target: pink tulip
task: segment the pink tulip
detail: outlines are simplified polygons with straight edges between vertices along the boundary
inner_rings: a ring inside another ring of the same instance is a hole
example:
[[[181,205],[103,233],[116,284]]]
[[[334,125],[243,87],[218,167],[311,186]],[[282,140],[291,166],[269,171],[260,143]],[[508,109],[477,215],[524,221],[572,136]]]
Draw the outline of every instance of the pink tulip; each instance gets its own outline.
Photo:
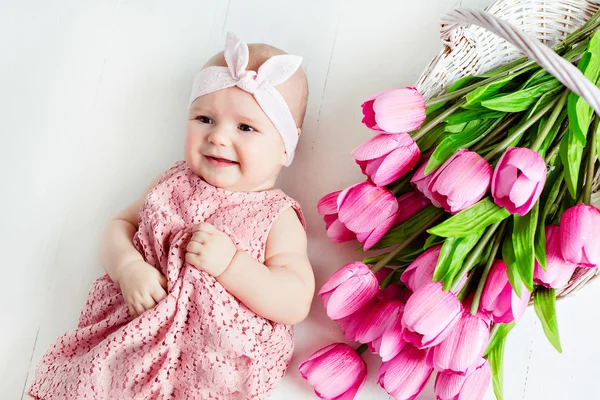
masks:
[[[424,174],[425,169],[428,161],[426,159],[421,166],[417,169],[415,173],[411,179],[411,183],[416,190],[424,195],[428,199],[429,199],[434,206],[440,208],[442,207],[441,203],[440,203],[434,199],[432,194],[428,188],[430,182],[433,176],[437,169],[431,172],[427,175]]]
[[[373,353],[379,354],[383,362],[391,361],[402,349],[406,343],[402,338],[402,326],[401,321],[403,312],[399,311],[398,310],[388,322],[382,334],[378,337],[371,341],[368,345],[370,349]]]
[[[600,210],[592,205],[579,204],[566,210],[563,214],[560,221],[560,240],[562,255],[565,260],[583,267],[596,268],[600,262]]]
[[[503,260],[496,260],[493,265],[490,272],[482,295],[480,304],[481,310],[489,314],[491,319],[496,323],[509,323],[513,321],[518,321],[524,313],[529,301],[531,295],[523,283],[522,292],[522,298],[519,298],[512,288],[507,276],[506,266]]]
[[[465,311],[458,322],[454,327],[444,341],[430,350],[434,368],[440,372],[450,372],[459,374],[463,374],[479,360],[480,360],[488,344],[490,333],[489,326],[480,318]]]
[[[420,156],[420,151],[417,145],[410,135],[406,133],[401,133],[397,134],[379,134],[360,145],[351,153],[364,174],[374,183],[378,186],[384,186],[396,180],[407,173],[418,163]]]
[[[335,320],[343,334],[346,339],[350,341],[357,341],[356,335],[357,331],[364,323],[367,316],[372,308],[379,303],[377,296],[368,302],[355,312],[343,318]]]
[[[397,400],[413,400],[420,394],[428,380],[433,370],[427,363],[425,350],[420,350],[410,345],[406,345],[395,358],[387,362],[383,362],[378,370],[377,381],[387,392]]]
[[[378,187],[369,182],[362,182],[346,189],[340,193],[337,199],[339,214],[339,219],[347,228],[356,233],[358,240],[362,243],[365,250],[369,249],[379,241],[387,232],[393,224],[397,216],[398,210],[398,203],[396,198],[388,189],[384,188]]]
[[[437,400],[482,400],[485,394],[491,381],[491,368],[486,359],[481,358],[474,368],[470,368],[465,375],[449,373],[438,373],[436,379],[434,388]]]
[[[325,283],[319,292],[319,295],[324,303],[328,316],[333,320],[344,318],[354,313],[366,304],[377,295],[379,289],[377,279],[368,266],[360,262],[354,262],[346,265],[337,270]]]
[[[362,182],[346,189],[341,192],[337,199],[340,220],[347,228],[356,233],[361,232],[369,232],[376,228],[392,216],[396,217],[398,210],[397,198],[387,189],[378,187],[369,182]]]
[[[319,213],[324,216],[326,227],[327,235],[333,243],[341,243],[355,239],[355,234],[351,231],[339,220],[338,216],[337,199],[342,191],[333,192],[326,195],[318,202],[317,208]]]
[[[492,174],[492,170],[488,162],[476,153],[461,149],[443,164],[433,175],[428,187],[434,200],[440,203],[447,212],[456,213],[478,202],[485,194],[489,187]]]
[[[459,321],[463,308],[460,302],[456,296],[450,292],[444,291],[440,282],[431,282],[421,287],[411,296],[406,304],[402,320],[403,329],[403,339],[421,349],[434,346],[443,341],[450,333],[455,324]]]
[[[560,227],[557,225],[549,225],[545,227],[546,249],[546,271],[536,262],[534,277],[536,283],[543,285],[549,288],[561,288],[567,285],[575,270],[578,266],[563,259],[560,247]]]
[[[368,128],[383,133],[405,133],[418,129],[425,118],[426,107],[424,98],[415,87],[401,87],[403,88],[392,89],[381,92],[374,95],[365,101],[362,105],[362,109],[364,117],[362,121]]]
[[[528,213],[535,204],[542,193],[546,179],[547,168],[544,160],[538,152],[525,148],[508,148],[498,161],[493,173],[491,188],[493,197],[496,204],[507,209],[510,213],[522,216]]]
[[[442,246],[441,244],[430,248],[425,251],[414,260],[403,273],[400,279],[412,292],[416,291],[426,284],[431,283]]]
[[[363,250],[368,250],[378,243],[392,227],[396,219],[396,215],[392,214],[389,218],[382,222],[379,226],[368,232],[359,232],[356,234],[356,238],[363,246]]]
[[[410,218],[417,213],[430,204],[430,201],[420,193],[415,191],[413,191],[402,195],[397,199],[399,207],[399,211],[395,220],[393,226],[397,226]]]
[[[367,366],[360,356],[351,348],[347,345],[342,343],[335,343],[319,350],[313,354],[305,361],[299,365],[299,369],[302,376],[305,379],[315,388],[316,395],[321,399],[352,400],[363,386],[367,376]]]

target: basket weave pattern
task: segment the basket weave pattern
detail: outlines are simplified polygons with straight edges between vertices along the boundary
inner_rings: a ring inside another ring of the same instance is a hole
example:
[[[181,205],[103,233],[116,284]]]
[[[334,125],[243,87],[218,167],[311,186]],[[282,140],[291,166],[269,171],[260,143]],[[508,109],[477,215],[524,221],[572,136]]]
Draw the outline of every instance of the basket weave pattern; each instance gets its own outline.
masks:
[[[512,61],[524,55],[520,49],[484,27],[473,25],[462,25],[454,23],[444,23],[441,29],[441,39],[445,48],[433,59],[422,74],[416,85],[419,90],[427,99],[446,91],[453,82],[466,75],[479,75]],[[583,0],[498,0],[486,9],[487,12],[525,33],[530,37],[552,47],[562,40],[570,33],[585,23],[600,7],[599,3]],[[578,268],[567,286],[557,291],[557,298],[573,294],[600,273],[600,269]],[[592,202],[600,208],[600,178],[597,174],[594,187]],[[591,103],[600,96],[586,96],[585,86],[580,94]],[[466,21],[465,15],[458,13],[452,22],[460,20]],[[567,84],[575,93],[579,91]],[[576,85],[582,84],[574,77]],[[542,60],[535,58],[543,66]],[[515,42],[514,34],[510,38]],[[567,78],[572,79],[568,72]]]

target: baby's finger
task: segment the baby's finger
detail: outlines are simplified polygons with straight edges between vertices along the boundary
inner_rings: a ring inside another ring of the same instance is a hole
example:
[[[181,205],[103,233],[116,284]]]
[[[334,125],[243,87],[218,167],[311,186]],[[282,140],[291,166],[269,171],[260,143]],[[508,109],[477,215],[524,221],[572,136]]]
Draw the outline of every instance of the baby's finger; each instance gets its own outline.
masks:
[[[205,222],[203,222],[198,224],[193,228],[193,232],[205,232],[209,234],[211,234],[217,231],[217,230],[212,224]]]
[[[168,282],[166,277],[161,273],[160,273],[158,278],[160,286],[164,289],[165,293],[165,296],[168,288]]]
[[[143,298],[141,302],[141,304],[144,308],[144,312],[145,311],[149,310],[155,307],[156,305],[157,304],[149,293],[147,293]]]
[[[127,304],[128,309],[131,316],[135,318],[136,316],[137,318],[137,314],[135,310],[132,306],[133,305]]]
[[[208,233],[204,231],[199,231],[195,233],[194,233],[192,237],[191,236],[191,241],[195,241],[200,243],[204,243],[208,240],[210,239],[211,235]]]
[[[140,302],[136,302],[133,306],[138,316],[142,314],[146,310]]]
[[[192,240],[193,241],[190,241],[186,247],[186,251],[191,252],[197,254],[201,254],[203,249],[203,244],[200,243]]]
[[[158,303],[167,297],[167,292],[161,288],[156,288],[150,293],[155,302]]]

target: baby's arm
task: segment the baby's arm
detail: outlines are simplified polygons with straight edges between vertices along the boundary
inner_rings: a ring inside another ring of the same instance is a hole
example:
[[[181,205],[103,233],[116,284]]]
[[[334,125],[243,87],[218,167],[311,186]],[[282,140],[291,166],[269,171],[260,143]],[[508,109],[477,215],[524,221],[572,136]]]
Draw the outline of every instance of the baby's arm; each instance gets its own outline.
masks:
[[[133,237],[138,228],[138,215],[148,193],[158,181],[158,176],[151,183],[138,200],[119,212],[109,223],[103,234],[100,253],[100,260],[103,267],[112,280],[120,286],[125,300],[132,315],[136,316],[153,307],[166,296],[166,279],[157,269],[145,262],[142,256],[133,245]]]
[[[241,251],[236,252],[231,262],[225,271],[217,277],[218,281],[232,294],[253,311],[257,314],[273,321],[285,324],[295,324],[300,322],[308,315],[315,288],[314,276],[307,254],[307,240],[305,231],[293,209],[289,208],[280,215],[275,222],[269,234],[266,246],[265,261],[264,265],[246,253]]]

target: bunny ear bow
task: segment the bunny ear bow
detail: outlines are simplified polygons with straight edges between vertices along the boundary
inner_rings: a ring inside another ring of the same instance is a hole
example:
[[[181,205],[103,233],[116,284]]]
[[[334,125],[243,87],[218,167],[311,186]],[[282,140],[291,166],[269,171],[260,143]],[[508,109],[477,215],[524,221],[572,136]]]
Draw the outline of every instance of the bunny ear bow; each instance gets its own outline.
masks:
[[[246,70],[249,60],[249,53],[247,44],[230,31],[227,35],[224,53],[227,67],[213,66],[201,70],[194,79],[190,101],[190,106],[196,98],[215,91],[235,86],[253,95],[258,104],[275,126],[283,140],[288,158],[286,166],[291,164],[298,141],[297,127],[289,107],[275,86],[289,79],[299,69],[302,58],[294,55],[277,55],[270,58],[259,67],[257,71]]]

